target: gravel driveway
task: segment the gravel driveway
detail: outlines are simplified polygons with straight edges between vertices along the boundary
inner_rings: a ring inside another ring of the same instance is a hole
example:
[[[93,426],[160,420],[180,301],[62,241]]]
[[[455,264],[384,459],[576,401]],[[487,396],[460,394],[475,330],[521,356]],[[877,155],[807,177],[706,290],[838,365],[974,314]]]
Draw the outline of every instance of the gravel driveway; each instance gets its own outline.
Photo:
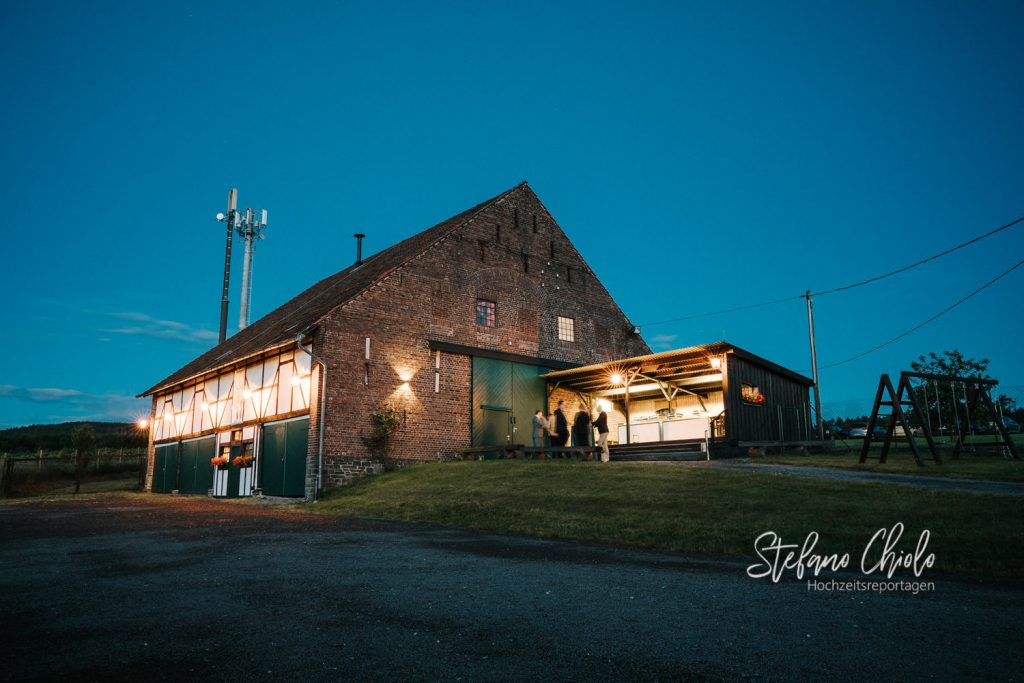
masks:
[[[707,680],[1022,679],[1024,592],[1019,586],[987,585],[939,577],[931,593],[810,593],[804,582],[771,583],[746,577],[746,563],[567,542],[533,540],[417,525],[325,518],[278,507],[155,496],[0,504],[0,625],[4,679],[109,680],[113,678],[248,680]]]
[[[823,467],[786,465],[772,463],[740,462],[727,460],[687,463],[670,463],[679,466],[706,467],[788,475],[802,477],[833,479],[874,483],[885,483],[911,487],[1004,496],[1024,496],[1024,483],[907,474],[860,471]]]

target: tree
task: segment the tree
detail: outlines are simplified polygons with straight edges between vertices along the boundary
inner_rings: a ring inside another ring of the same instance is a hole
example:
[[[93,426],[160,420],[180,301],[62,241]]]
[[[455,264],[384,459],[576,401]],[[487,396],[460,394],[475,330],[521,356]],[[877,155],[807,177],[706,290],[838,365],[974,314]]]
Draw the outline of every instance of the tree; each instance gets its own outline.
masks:
[[[974,413],[968,416],[967,388],[963,382],[939,380],[921,380],[914,388],[914,396],[926,415],[916,416],[910,411],[911,419],[923,423],[928,423],[934,433],[970,431],[975,427],[988,426],[995,417],[981,402],[977,403]],[[979,360],[965,357],[958,349],[920,356],[910,364],[914,372],[944,376],[991,379],[987,372],[990,361],[984,358]]]
[[[997,407],[1001,409],[1003,415],[1015,420],[1019,423],[1024,421],[1024,407],[1019,406],[1014,398],[1001,393],[996,400]]]
[[[941,375],[964,377],[990,378],[987,372],[990,361],[986,359],[977,360],[965,357],[958,350],[944,351],[941,355],[931,352],[927,356],[922,355],[916,360],[911,362],[912,371],[923,373]]]

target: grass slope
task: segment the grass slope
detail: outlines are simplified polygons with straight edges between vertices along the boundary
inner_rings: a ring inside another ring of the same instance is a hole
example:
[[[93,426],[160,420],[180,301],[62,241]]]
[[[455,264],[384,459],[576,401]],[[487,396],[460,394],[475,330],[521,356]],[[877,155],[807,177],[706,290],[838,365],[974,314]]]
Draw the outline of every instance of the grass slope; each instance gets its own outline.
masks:
[[[901,522],[907,527],[902,547],[911,550],[923,528],[931,531],[930,551],[935,553],[937,571],[1005,577],[1024,576],[1024,528],[1020,517],[1022,499],[913,489],[889,485],[825,481],[778,475],[639,464],[495,461],[429,464],[371,478],[333,493],[315,508],[324,513],[426,522],[530,536],[566,538],[683,551],[752,556],[754,538],[768,529],[778,532],[786,543],[802,543],[808,532],[817,531],[822,536],[815,551],[850,553],[853,565],[859,565],[861,552],[876,530]]]

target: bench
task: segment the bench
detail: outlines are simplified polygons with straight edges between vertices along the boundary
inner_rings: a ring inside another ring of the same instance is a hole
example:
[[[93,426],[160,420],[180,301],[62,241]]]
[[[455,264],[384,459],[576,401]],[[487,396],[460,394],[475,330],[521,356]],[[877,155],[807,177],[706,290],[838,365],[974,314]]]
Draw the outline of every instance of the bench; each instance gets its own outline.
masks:
[[[515,457],[515,453],[523,447],[515,443],[503,446],[487,446],[464,448],[457,449],[463,460],[470,460]]]
[[[518,450],[525,456],[542,456],[546,459],[552,457],[570,457],[574,460],[591,460],[600,459],[601,448],[589,446],[581,447],[522,447]]]
[[[535,447],[518,444],[510,444],[502,446],[486,446],[463,448],[457,450],[464,460],[490,459],[497,458],[515,458],[534,459],[542,457],[543,459],[556,458],[571,458],[576,461],[583,460],[599,460],[602,448],[596,446],[576,447]]]

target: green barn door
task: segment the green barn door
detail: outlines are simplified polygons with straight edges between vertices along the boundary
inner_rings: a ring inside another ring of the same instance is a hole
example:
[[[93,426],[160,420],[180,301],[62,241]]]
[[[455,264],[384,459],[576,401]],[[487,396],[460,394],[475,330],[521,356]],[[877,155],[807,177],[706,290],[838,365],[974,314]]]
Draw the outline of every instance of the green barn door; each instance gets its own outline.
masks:
[[[473,433],[473,446],[506,445],[510,443],[532,445],[532,418],[536,410],[545,406],[546,398],[546,384],[540,376],[548,371],[542,367],[487,358],[473,357]]]
[[[261,467],[261,482],[260,487],[265,495],[280,495],[284,488],[284,461],[286,450],[287,423],[279,424],[264,425],[262,434],[260,459]]]
[[[186,441],[182,445],[181,464],[179,470],[179,494],[207,494],[212,487],[213,471],[210,461],[215,456],[215,438]]]
[[[174,490],[177,485],[178,463],[178,442],[154,447],[154,462],[152,488],[153,493],[168,493]]]
[[[208,494],[213,487],[214,469],[209,462],[217,455],[216,442],[216,436],[196,441],[197,447],[197,471],[195,483],[196,492],[204,495]]]
[[[284,480],[283,496],[304,496],[308,447],[309,419],[304,419],[286,423],[287,430],[286,441],[287,455],[285,459]]]
[[[194,492],[196,457],[195,459],[196,450],[194,441],[187,441],[182,443],[180,464],[179,467],[179,484],[178,489],[180,494],[190,494]]]
[[[243,454],[243,445],[239,444],[234,444],[230,446],[229,466],[227,470],[228,474],[227,481],[227,488],[225,497],[230,498],[235,498],[239,497],[239,493],[241,473],[241,468],[234,466],[233,462],[235,458]]]
[[[309,418],[287,422],[264,425],[261,443],[261,489],[265,495],[278,496],[304,496],[308,440]]]
[[[549,370],[541,367],[511,362],[512,368],[514,430],[512,441],[532,447],[532,422],[535,412],[539,409],[545,409],[547,396],[546,391],[546,382],[540,377]]]
[[[479,411],[480,416],[479,431],[479,445],[504,445],[512,442],[512,425],[511,421],[512,411],[508,408],[497,408],[486,406]]]
[[[512,377],[508,362],[488,358],[472,357],[473,446],[507,445],[511,439],[512,394]]]

